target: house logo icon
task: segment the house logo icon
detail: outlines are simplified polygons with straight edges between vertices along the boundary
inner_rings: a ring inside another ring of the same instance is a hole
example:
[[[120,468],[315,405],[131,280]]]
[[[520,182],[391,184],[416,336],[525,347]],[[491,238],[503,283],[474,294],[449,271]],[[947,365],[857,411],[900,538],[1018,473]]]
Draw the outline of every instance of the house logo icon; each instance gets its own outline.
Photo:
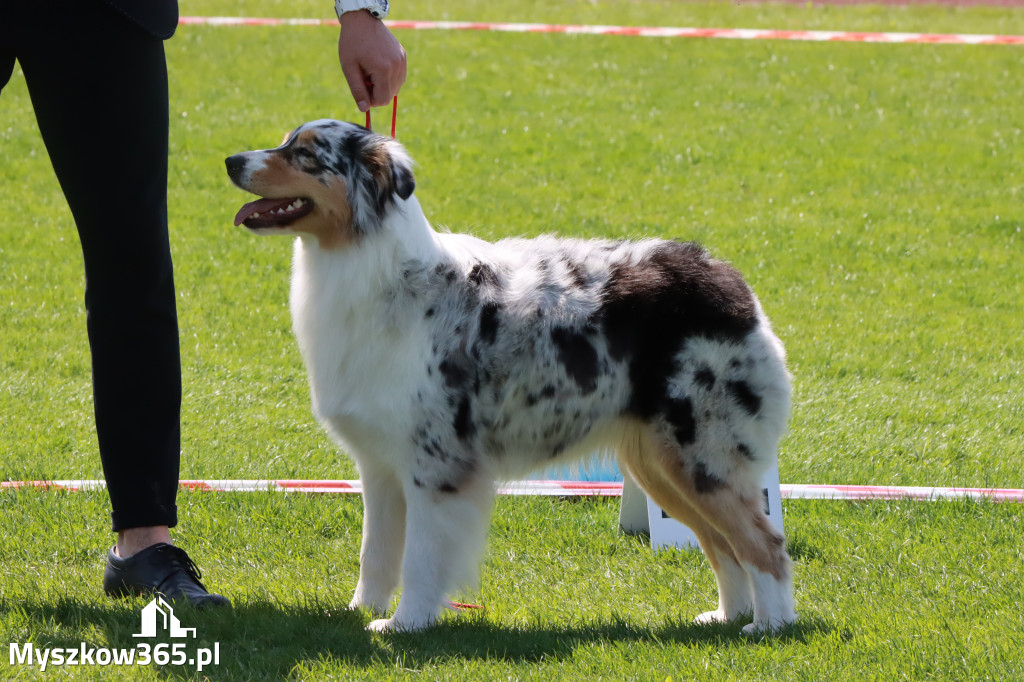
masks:
[[[173,609],[161,596],[158,596],[143,608],[141,618],[142,632],[132,635],[137,638],[150,638],[157,637],[158,625],[173,638],[196,637],[196,628],[182,628],[178,618],[174,616]]]

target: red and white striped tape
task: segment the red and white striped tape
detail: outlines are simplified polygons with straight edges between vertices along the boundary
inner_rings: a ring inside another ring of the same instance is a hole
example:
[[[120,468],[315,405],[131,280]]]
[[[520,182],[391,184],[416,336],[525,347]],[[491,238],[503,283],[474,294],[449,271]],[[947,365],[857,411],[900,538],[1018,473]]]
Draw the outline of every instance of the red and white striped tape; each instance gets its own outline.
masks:
[[[565,25],[530,23],[434,21],[387,21],[387,25],[392,29],[423,30],[462,30],[506,32],[634,36],[638,37],[767,40],[909,44],[1010,45],[1024,45],[1024,35],[830,31],[728,28],[659,27],[643,27],[592,25]],[[337,25],[336,19],[219,17],[184,16],[178,21],[182,25],[246,26],[312,26]]]
[[[1024,503],[1024,490],[1020,489],[839,485],[821,485],[781,484],[781,496],[785,499],[822,499],[856,501],[871,500],[934,500],[983,499],[992,501]],[[284,491],[314,493],[362,493],[362,483],[358,480],[289,480],[184,480],[180,482],[180,489],[219,492]],[[623,482],[559,481],[519,481],[502,485],[497,492],[504,495],[558,496],[563,497],[586,496],[618,497],[622,495]],[[25,488],[76,491],[105,489],[103,480],[52,480],[48,481],[14,481],[0,482],[0,488],[9,489]]]
[[[854,485],[825,485],[815,484],[805,485],[783,484],[780,488],[783,499],[815,499],[858,500],[896,499],[929,500],[983,499],[995,501],[1024,503],[1024,490],[1018,489],[971,488],[955,487],[862,486]]]

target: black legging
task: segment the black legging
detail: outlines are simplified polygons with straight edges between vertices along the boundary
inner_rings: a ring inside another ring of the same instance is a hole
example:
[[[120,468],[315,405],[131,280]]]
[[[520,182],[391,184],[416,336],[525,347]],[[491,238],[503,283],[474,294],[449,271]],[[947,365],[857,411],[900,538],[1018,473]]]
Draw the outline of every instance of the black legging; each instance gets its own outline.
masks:
[[[20,62],[48,153],[77,225],[85,261],[85,303],[92,363],[95,415],[101,459],[111,501],[113,530],[156,525],[175,525],[180,452],[181,373],[174,287],[167,226],[168,86],[163,45],[99,1],[49,2],[10,0],[0,13],[0,90],[9,81],[15,61]]]

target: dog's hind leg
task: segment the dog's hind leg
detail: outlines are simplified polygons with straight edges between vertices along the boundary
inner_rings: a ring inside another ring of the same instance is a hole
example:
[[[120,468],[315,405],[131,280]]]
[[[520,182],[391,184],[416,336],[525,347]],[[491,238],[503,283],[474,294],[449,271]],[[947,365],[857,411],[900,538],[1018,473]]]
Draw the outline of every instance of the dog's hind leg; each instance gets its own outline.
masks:
[[[723,535],[701,519],[690,521],[692,528],[700,528],[695,532],[715,572],[719,598],[718,609],[702,613],[694,619],[696,623],[703,624],[730,622],[744,616],[750,616],[754,609],[754,603],[752,587],[748,573],[740,564]]]
[[[754,605],[749,575],[739,563],[725,537],[706,521],[700,514],[664,475],[651,454],[644,455],[640,449],[651,447],[649,442],[642,444],[640,432],[634,432],[618,451],[620,464],[654,500],[669,515],[687,525],[695,534],[716,578],[718,597],[718,610],[706,612],[696,617],[695,622],[701,623],[728,622],[752,613]]]
[[[391,618],[373,621],[368,628],[375,631],[411,631],[425,628],[435,621],[445,605],[448,594],[460,585],[470,583],[475,579],[477,566],[485,541],[494,495],[494,483],[486,477],[476,474],[465,478],[457,486],[427,487],[413,479],[405,483],[406,503],[406,532],[402,574],[402,591],[398,606]]]
[[[762,510],[760,489],[745,494],[727,486],[698,498],[696,506],[706,520],[714,526],[728,542],[738,563],[748,574],[753,596],[753,622],[743,628],[746,634],[777,630],[797,620],[794,605],[792,574],[792,563],[785,549],[785,539],[772,525]]]
[[[697,619],[703,622],[732,619],[753,607],[753,623],[743,628],[746,633],[779,629],[795,620],[791,565],[783,537],[771,524],[761,506],[761,497],[756,478],[739,474],[727,480],[711,475],[697,457],[692,448],[681,448],[667,437],[660,437],[652,430],[641,434],[642,447],[636,464],[627,463],[631,472],[642,469],[647,472],[637,474],[637,481],[643,488],[645,481],[652,487],[647,491],[671,515],[690,526],[696,533],[715,571],[719,586],[720,603],[718,611],[703,614]]]
[[[405,535],[406,503],[400,480],[389,470],[373,470],[366,466],[359,468],[363,489],[364,516],[359,579],[349,608],[368,608],[374,616],[381,616],[386,612],[399,581]]]

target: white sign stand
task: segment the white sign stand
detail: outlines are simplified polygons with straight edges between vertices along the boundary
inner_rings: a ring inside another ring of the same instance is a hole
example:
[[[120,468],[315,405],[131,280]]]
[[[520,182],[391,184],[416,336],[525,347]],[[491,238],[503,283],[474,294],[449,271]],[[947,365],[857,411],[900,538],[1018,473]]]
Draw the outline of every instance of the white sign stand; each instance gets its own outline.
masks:
[[[620,527],[627,533],[647,532],[650,536],[652,549],[656,551],[665,547],[688,548],[699,548],[697,536],[684,524],[668,516],[632,479],[627,473],[623,472],[623,490],[620,511]],[[783,532],[783,524],[779,475],[777,465],[767,472],[762,482],[766,515],[778,531]]]

